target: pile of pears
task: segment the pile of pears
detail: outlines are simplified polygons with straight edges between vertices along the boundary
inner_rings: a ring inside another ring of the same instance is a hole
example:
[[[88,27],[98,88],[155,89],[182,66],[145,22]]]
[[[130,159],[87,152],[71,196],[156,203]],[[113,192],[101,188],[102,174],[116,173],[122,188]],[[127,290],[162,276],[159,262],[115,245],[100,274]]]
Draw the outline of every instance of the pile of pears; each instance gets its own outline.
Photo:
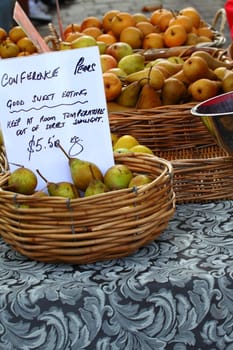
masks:
[[[106,98],[109,112],[135,109],[140,110],[154,108],[162,106],[181,104],[191,102],[200,102],[232,89],[230,82],[223,83],[223,72],[214,72],[215,68],[223,66],[232,72],[232,64],[212,56],[208,51],[210,43],[214,44],[216,32],[202,17],[200,12],[194,7],[186,6],[178,10],[163,7],[152,9],[150,14],[140,13],[129,13],[114,9],[108,11],[99,18],[92,16],[86,17],[79,23],[70,23],[64,29],[63,36],[58,44],[57,50],[75,49],[90,46],[98,46],[99,50]],[[193,74],[189,68],[194,69],[194,65],[190,66],[186,61],[184,48],[197,46],[201,42],[199,65]],[[163,58],[158,56],[153,61],[151,53],[161,51]],[[164,54],[166,47],[169,56]],[[204,43],[208,43],[206,52]],[[149,55],[145,54],[149,49]],[[217,51],[213,50],[213,54]]]
[[[121,136],[116,133],[112,132],[111,135],[113,151],[115,153],[146,153],[152,155],[154,155],[153,151],[149,147],[145,145],[140,143],[137,138],[132,135],[128,134],[121,135]]]
[[[23,29],[20,25],[13,25],[8,32],[5,28],[1,27],[0,28],[0,57],[1,59],[5,59],[13,57],[28,56],[39,53],[38,52],[38,50],[31,39],[29,38]]]
[[[108,102],[108,107],[110,112],[135,109],[146,109],[169,105],[174,105],[192,102],[201,102],[223,93],[233,91],[233,64],[231,59],[222,60],[216,57],[203,48],[196,49],[186,59],[179,56],[172,56],[165,58],[158,58],[145,63],[143,68],[120,77],[122,83],[122,87],[121,91],[115,99]],[[130,65],[130,55],[126,57]],[[134,66],[131,63],[131,72]]]
[[[77,158],[70,157],[60,145],[59,146],[68,160],[68,164],[71,174],[72,182],[63,181],[55,183],[50,181],[43,176],[39,169],[36,170],[36,174],[30,169],[21,165],[20,165],[13,171],[9,175],[7,184],[2,188],[4,189],[19,194],[37,196],[56,196],[71,199],[86,197],[111,191],[140,186],[151,182],[152,178],[146,174],[134,174],[126,164],[117,163],[112,166],[103,174],[99,168],[95,163]],[[133,136],[129,135],[125,135],[116,139],[116,134],[112,134],[116,144],[120,142],[122,147],[114,148],[115,151],[121,153],[126,152],[126,147],[123,147],[125,139],[128,144],[134,140],[134,146],[141,146]],[[45,183],[45,189],[41,190],[36,190],[38,182],[37,175],[41,177]],[[145,145],[144,147],[144,153],[152,153]],[[143,152],[143,148],[139,149],[134,152]]]

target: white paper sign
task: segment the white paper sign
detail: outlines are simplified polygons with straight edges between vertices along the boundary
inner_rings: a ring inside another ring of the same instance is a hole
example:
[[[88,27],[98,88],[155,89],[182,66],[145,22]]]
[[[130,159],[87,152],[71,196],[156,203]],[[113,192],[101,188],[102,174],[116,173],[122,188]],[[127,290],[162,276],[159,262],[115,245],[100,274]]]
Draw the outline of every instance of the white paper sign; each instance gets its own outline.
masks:
[[[59,142],[69,155],[69,156],[91,161],[98,165],[103,173],[114,163],[107,108],[101,69],[98,47],[90,47],[86,48],[47,53],[39,55],[0,60],[1,127],[3,132],[7,155],[11,171],[16,167],[10,163],[20,164],[33,170],[39,169],[46,179],[53,182],[66,181],[71,181],[71,177],[68,164],[68,159],[56,144]],[[44,181],[38,176],[38,190],[45,187]]]

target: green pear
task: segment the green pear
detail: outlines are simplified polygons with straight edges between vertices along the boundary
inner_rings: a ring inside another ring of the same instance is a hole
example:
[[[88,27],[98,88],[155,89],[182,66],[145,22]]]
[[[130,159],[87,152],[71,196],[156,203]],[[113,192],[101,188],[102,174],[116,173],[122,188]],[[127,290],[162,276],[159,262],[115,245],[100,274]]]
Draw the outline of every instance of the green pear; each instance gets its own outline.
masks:
[[[99,49],[99,53],[102,54],[106,53],[107,45],[107,44],[101,41],[98,41],[97,39],[96,43]]]
[[[102,180],[95,179],[91,181],[85,191],[84,196],[86,197],[102,193],[108,192],[109,190],[107,186],[106,185]]]
[[[145,59],[146,58],[142,55],[138,53],[132,53],[134,54],[127,55],[121,58],[119,62],[118,63],[118,67],[122,69],[127,75],[141,70],[144,69]]]
[[[85,191],[91,181],[95,179],[103,180],[103,175],[101,171],[97,165],[89,161],[83,160],[77,158],[73,158],[68,155],[62,147],[60,144],[59,147],[61,149],[68,159],[71,175],[73,181],[76,187],[80,190]]]
[[[129,183],[133,176],[132,172],[127,165],[123,164],[115,164],[107,170],[104,176],[104,182],[110,190],[117,190],[127,188]]]
[[[57,182],[59,183],[50,182],[42,175],[38,169],[37,168],[37,172],[44,181],[46,182],[48,193],[51,196],[57,196],[72,199],[78,198],[79,197],[79,193],[75,185],[69,182]]]
[[[156,66],[148,68],[145,68],[137,72],[130,74],[126,77],[124,79],[127,83],[131,83],[135,81],[139,81],[142,86],[146,84],[147,84],[149,78],[150,84],[154,89],[159,90],[163,87],[164,81],[164,76],[160,69],[159,70]]]
[[[74,184],[67,182],[57,182],[59,183],[48,182],[47,186],[48,192],[50,196],[58,196],[71,199],[74,199],[79,197],[79,194],[77,189]]]
[[[17,193],[28,195],[29,195],[33,194],[37,185],[37,178],[33,171],[29,169],[22,166],[20,166],[20,167],[13,171],[10,175],[8,179],[8,189],[9,189]]]
[[[117,97],[116,102],[120,105],[126,107],[135,107],[136,103],[137,103],[139,94],[141,89],[141,85],[140,82],[136,81],[130,83],[122,88],[120,95]]]
[[[93,46],[98,46],[97,43],[97,42],[94,37],[87,35],[83,35],[73,41],[71,44],[71,49],[82,48]]]
[[[112,44],[111,44],[107,47],[106,52],[107,53],[111,55],[119,62],[123,57],[133,54],[133,50],[131,46],[128,43],[124,42],[117,42]]]

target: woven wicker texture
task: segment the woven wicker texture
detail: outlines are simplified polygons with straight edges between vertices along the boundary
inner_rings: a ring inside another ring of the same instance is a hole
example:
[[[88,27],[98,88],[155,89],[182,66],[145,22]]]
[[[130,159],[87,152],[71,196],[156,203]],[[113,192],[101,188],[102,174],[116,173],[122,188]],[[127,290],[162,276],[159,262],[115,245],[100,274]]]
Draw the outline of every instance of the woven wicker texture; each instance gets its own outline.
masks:
[[[47,262],[60,262],[77,264],[94,262],[129,255],[140,247],[155,239],[167,226],[175,210],[175,198],[172,185],[173,177],[173,170],[170,162],[150,155],[137,154],[139,155],[116,155],[116,162],[127,164],[134,173],[146,173],[153,179],[151,183],[132,189],[125,189],[68,201],[64,198],[44,196],[40,197],[20,195],[2,189],[6,183],[10,172],[2,173],[0,177],[0,214],[0,233],[5,241],[12,246],[15,250],[32,259]]]
[[[223,199],[233,199],[233,158],[224,152],[216,143],[200,119],[191,114],[191,109],[196,103],[186,103],[188,104],[166,106],[158,107],[154,109],[126,112],[109,113],[111,131],[119,135],[130,134],[136,137],[140,143],[150,147],[157,156],[171,161],[174,171],[174,187],[177,203],[192,202],[199,202]]]

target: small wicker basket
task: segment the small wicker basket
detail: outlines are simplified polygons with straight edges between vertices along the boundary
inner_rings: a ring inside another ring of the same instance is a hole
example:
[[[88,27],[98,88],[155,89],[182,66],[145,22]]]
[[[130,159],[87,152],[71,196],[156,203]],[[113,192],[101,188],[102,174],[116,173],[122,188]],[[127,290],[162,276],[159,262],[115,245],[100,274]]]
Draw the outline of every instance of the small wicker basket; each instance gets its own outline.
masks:
[[[69,200],[60,197],[38,196],[33,195],[29,196],[16,194],[2,189],[9,176],[9,171],[3,172],[0,177],[0,233],[3,239],[17,251],[31,259],[51,263],[59,262],[77,264],[88,263],[130,255],[140,247],[155,239],[167,226],[175,210],[175,198],[173,188],[173,170],[170,162],[147,154],[120,154],[116,156],[116,163],[127,164],[134,173],[146,173],[152,178],[152,182],[137,188],[114,191],[88,197]]]
[[[109,116],[111,131],[119,135],[130,134],[136,137],[140,143],[150,147],[156,156],[169,160],[172,163],[174,171],[174,187],[177,203],[200,202],[224,199],[233,199],[233,158],[227,154],[218,146],[204,125],[200,118],[196,117],[191,114],[191,109],[196,103],[186,103],[188,104],[164,106],[146,110],[133,110],[129,112],[120,112],[110,113]]]

